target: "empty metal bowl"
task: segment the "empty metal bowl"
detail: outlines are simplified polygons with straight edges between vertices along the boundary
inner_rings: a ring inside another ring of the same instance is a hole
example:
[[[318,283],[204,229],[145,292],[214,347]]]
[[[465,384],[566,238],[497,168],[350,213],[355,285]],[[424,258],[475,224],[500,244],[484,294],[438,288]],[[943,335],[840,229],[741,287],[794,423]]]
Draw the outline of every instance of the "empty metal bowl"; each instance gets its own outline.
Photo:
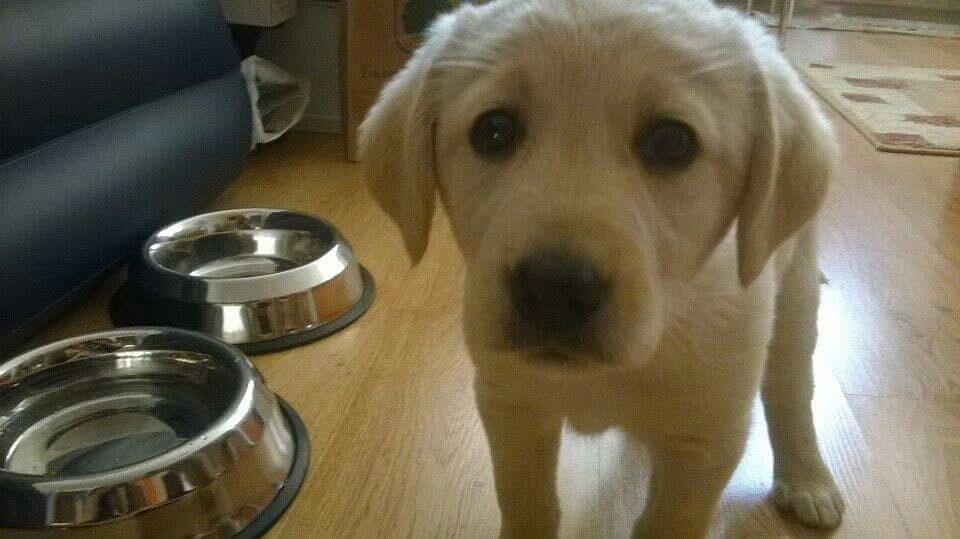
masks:
[[[206,214],[186,219],[165,227],[150,237],[130,265],[128,280],[113,301],[112,316],[117,325],[165,325],[201,331],[238,346],[246,353],[256,354],[290,347],[321,338],[348,325],[366,310],[373,298],[373,284],[369,274],[357,261],[351,248],[332,225],[314,216],[292,211],[268,209],[236,209]]]
[[[296,414],[268,389],[251,363],[238,349],[205,335],[171,328],[131,328],[79,336],[38,348],[0,365],[0,536],[201,536],[257,535],[267,529],[292,499],[300,485],[307,466],[308,444],[303,426]]]

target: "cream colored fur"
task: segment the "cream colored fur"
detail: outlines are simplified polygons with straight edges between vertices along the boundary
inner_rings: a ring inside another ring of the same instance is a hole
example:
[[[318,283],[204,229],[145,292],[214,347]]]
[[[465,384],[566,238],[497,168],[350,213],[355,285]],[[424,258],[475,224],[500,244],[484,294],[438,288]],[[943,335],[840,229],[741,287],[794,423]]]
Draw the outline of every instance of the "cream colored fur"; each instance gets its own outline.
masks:
[[[742,454],[753,396],[761,389],[775,456],[774,502],[810,526],[835,526],[844,504],[818,452],[810,408],[818,294],[814,218],[824,196],[834,154],[832,133],[809,93],[759,25],[705,1],[655,0],[502,0],[479,6],[465,5],[435,21],[423,46],[385,89],[361,128],[360,152],[370,190],[399,227],[414,262],[424,256],[437,194],[448,214],[466,262],[464,328],[476,370],[476,401],[489,439],[505,536],[555,536],[560,521],[555,475],[562,422],[587,433],[617,426],[647,445],[654,459],[650,501],[635,527],[636,536],[700,536],[706,531],[719,495]],[[610,299],[599,314],[601,339],[590,351],[554,364],[509,343],[511,301],[502,273],[531,249],[558,245],[589,258],[612,283]],[[632,152],[632,142],[643,122],[662,115],[680,119],[696,129],[703,151],[691,167],[671,174],[646,170]],[[493,161],[475,155],[467,137],[475,117],[498,106],[518,109],[528,128],[517,151],[507,159]]]

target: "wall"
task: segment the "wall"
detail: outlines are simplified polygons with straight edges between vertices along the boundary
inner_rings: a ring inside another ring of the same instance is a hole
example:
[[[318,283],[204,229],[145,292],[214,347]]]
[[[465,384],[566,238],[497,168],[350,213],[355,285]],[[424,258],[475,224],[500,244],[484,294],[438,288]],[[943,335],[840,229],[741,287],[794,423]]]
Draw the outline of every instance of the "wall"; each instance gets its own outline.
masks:
[[[265,31],[260,44],[260,55],[281,66],[310,80],[312,85],[311,100],[303,120],[297,129],[325,132],[339,133],[343,131],[340,69],[341,27],[343,12],[342,1],[299,0],[297,15],[279,27]],[[939,7],[944,17],[949,20],[947,13],[955,13],[954,9],[960,9],[960,0],[798,0],[798,10],[811,2],[826,2],[834,4],[885,4],[889,6],[908,5],[920,12],[920,6]],[[768,1],[754,0],[754,6],[768,6]],[[723,3],[743,4],[743,0],[719,0]],[[952,11],[945,11],[949,5]]]
[[[308,79],[311,83],[311,98],[303,120],[295,129],[334,133],[342,133],[340,79],[340,35],[343,6],[341,2],[316,0],[299,0],[298,11],[296,15],[279,27],[266,30],[262,36],[259,48],[259,55],[291,72]]]

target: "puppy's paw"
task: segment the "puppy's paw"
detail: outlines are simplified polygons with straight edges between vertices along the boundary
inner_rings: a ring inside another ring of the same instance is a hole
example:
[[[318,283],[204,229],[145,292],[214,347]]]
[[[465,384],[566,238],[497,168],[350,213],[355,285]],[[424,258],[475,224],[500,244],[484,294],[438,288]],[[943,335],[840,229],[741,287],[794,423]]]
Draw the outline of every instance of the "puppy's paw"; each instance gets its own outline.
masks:
[[[558,537],[559,523],[532,523],[512,524],[506,523],[501,528],[499,537],[502,539],[550,539]]]
[[[845,508],[842,497],[833,480],[828,474],[825,479],[792,479],[781,478],[775,479],[773,488],[770,494],[770,500],[782,511],[793,514],[796,518],[806,526],[818,528],[831,528],[839,525]]]
[[[560,520],[560,513],[558,507],[544,509],[527,507],[525,511],[511,517],[504,518],[501,524],[500,539],[551,539],[559,536]]]

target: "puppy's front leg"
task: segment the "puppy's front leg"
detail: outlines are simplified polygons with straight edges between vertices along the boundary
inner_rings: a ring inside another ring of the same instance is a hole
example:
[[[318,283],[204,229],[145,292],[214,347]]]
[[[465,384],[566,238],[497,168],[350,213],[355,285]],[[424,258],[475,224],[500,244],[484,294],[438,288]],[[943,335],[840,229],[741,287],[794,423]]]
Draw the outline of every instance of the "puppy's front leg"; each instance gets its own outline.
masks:
[[[814,390],[813,363],[812,359],[817,339],[817,312],[819,304],[819,276],[812,233],[802,237],[800,250],[785,276],[777,300],[775,327],[761,392],[774,459],[774,484],[771,499],[782,510],[792,513],[804,524],[815,527],[832,527],[839,525],[844,509],[843,499],[819,451],[811,406]]]
[[[645,510],[633,529],[633,538],[702,538],[707,531],[719,497],[741,457],[746,437],[746,429],[742,429],[716,440],[678,440],[650,444],[653,466],[650,487]]]
[[[556,473],[562,418],[484,395],[479,387],[477,393],[477,404],[486,432],[493,462],[495,483],[502,517],[501,537],[556,537],[559,529],[560,511],[556,488]]]

